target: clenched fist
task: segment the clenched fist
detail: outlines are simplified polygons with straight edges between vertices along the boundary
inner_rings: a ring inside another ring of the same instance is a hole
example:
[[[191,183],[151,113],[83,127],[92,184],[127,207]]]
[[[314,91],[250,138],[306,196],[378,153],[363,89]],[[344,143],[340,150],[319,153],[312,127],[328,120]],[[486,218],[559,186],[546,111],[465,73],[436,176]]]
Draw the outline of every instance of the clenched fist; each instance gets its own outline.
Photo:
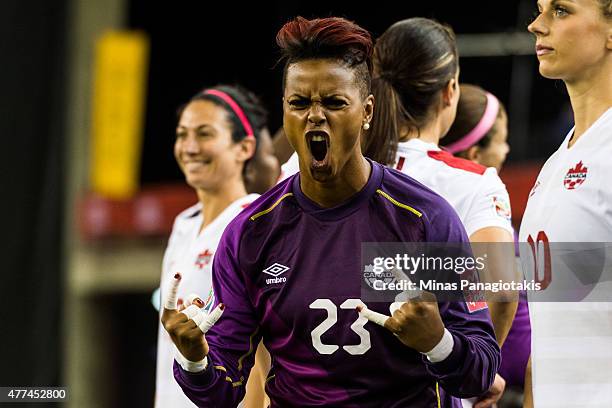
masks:
[[[404,344],[422,353],[426,353],[432,350],[440,341],[444,334],[444,326],[439,312],[437,300],[433,294],[426,292],[422,292],[420,296],[403,303],[394,311],[392,316],[387,316],[370,310],[361,306],[357,307],[358,312],[369,320],[382,326],[390,330]]]

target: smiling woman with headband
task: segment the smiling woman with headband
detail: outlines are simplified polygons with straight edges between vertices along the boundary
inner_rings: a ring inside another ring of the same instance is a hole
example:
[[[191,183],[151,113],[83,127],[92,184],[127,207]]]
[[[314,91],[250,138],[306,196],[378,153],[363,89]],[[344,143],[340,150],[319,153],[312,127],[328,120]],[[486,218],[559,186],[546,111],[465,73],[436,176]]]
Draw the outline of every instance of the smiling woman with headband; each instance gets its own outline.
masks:
[[[192,303],[209,311],[214,299],[211,293],[212,281],[212,260],[222,233],[227,225],[236,215],[257,198],[258,194],[246,194],[255,186],[266,189],[274,183],[279,171],[277,162],[271,152],[271,143],[266,126],[266,111],[257,97],[242,87],[221,85],[206,89],[196,95],[186,104],[179,108],[174,153],[176,160],[188,183],[197,193],[198,203],[177,215],[164,257],[161,280],[161,293],[164,298],[169,291],[172,278],[179,271],[183,283],[177,296],[185,308]],[[193,403],[187,399],[173,377],[172,365],[175,355],[175,347],[161,324],[158,333],[157,378],[155,403],[157,407],[194,407]],[[256,393],[247,395],[263,404],[262,384],[254,388]],[[188,295],[197,292],[201,298]]]

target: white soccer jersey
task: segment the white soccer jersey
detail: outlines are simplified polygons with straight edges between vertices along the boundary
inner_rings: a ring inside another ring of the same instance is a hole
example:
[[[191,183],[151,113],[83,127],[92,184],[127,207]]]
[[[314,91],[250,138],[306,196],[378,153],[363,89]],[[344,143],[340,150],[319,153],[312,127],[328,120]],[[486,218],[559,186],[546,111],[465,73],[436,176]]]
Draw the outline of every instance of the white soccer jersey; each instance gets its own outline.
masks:
[[[285,179],[298,172],[299,172],[299,158],[296,152],[294,152],[287,161],[281,167],[281,173],[279,177],[278,184]]]
[[[205,302],[205,308],[208,312],[213,303],[212,294],[212,260],[222,234],[229,222],[260,195],[250,194],[235,201],[226,208],[216,219],[200,232],[200,228],[203,222],[202,205],[199,203],[183,211],[176,217],[168,245],[163,258],[161,281],[161,299],[165,299],[168,286],[175,273],[179,271],[182,275],[181,284],[178,291],[178,299],[186,299],[192,292],[200,295]],[[159,408],[174,407],[196,407],[184,394],[182,390],[175,381],[173,374],[174,346],[166,331],[160,323],[158,330],[157,364],[155,406]]]
[[[610,108],[568,149],[568,145],[573,129],[568,134],[560,147],[545,163],[531,191],[520,229],[519,241],[531,243],[521,245],[521,258],[527,274],[538,272],[538,278],[546,283],[551,290],[558,288],[560,283],[575,282],[576,291],[584,290],[584,286],[575,272],[581,271],[580,265],[570,265],[581,252],[579,248],[597,243],[604,249],[604,265],[610,269],[610,244],[612,240],[612,186],[610,179],[612,172],[612,108]],[[532,358],[534,401],[536,407],[612,407],[612,302],[589,301],[612,295],[612,282],[604,282],[589,286],[590,292],[583,302],[531,302],[529,307],[532,331]],[[547,247],[549,254],[550,268],[546,269]],[[554,243],[571,242],[576,244],[560,246]],[[537,270],[534,261],[534,254],[538,257]]]
[[[466,230],[468,236],[483,228],[492,227],[499,227],[506,230],[511,234],[515,234],[511,223],[511,211],[509,195],[504,184],[499,177],[495,168],[488,168],[468,160],[456,157],[449,153],[441,150],[436,144],[425,142],[419,139],[412,139],[406,142],[399,143],[393,168],[406,174],[433,190],[447,200],[456,211]],[[471,407],[475,400],[462,400],[463,408]]]
[[[511,210],[509,196],[505,187],[494,168],[488,168],[467,160],[456,157],[447,152],[441,150],[437,145],[425,142],[419,139],[412,139],[406,142],[399,142],[394,168],[410,176],[431,189],[447,200],[455,210],[463,223],[468,236],[485,227],[499,227],[505,229],[513,235],[513,229],[511,223]]]

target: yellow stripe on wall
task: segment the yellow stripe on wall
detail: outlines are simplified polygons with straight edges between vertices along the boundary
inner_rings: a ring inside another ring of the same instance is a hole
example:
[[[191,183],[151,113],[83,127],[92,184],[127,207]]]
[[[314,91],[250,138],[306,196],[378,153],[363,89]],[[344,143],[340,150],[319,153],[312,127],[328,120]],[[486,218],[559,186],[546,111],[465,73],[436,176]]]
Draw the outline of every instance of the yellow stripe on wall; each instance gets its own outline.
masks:
[[[138,188],[144,112],[149,49],[149,39],[143,32],[129,31],[110,31],[100,37],[96,45],[94,83],[92,108],[90,183],[93,191],[108,198],[125,199],[134,195]]]

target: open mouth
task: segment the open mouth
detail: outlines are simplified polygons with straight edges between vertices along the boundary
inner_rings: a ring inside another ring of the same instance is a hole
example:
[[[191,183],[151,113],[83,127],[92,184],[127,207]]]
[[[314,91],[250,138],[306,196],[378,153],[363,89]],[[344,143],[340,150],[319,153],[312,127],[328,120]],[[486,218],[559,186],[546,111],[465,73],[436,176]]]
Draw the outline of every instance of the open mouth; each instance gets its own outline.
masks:
[[[310,131],[306,133],[307,141],[308,146],[313,158],[313,163],[314,167],[321,167],[327,165],[327,159],[329,148],[329,136],[326,132],[322,131]]]

